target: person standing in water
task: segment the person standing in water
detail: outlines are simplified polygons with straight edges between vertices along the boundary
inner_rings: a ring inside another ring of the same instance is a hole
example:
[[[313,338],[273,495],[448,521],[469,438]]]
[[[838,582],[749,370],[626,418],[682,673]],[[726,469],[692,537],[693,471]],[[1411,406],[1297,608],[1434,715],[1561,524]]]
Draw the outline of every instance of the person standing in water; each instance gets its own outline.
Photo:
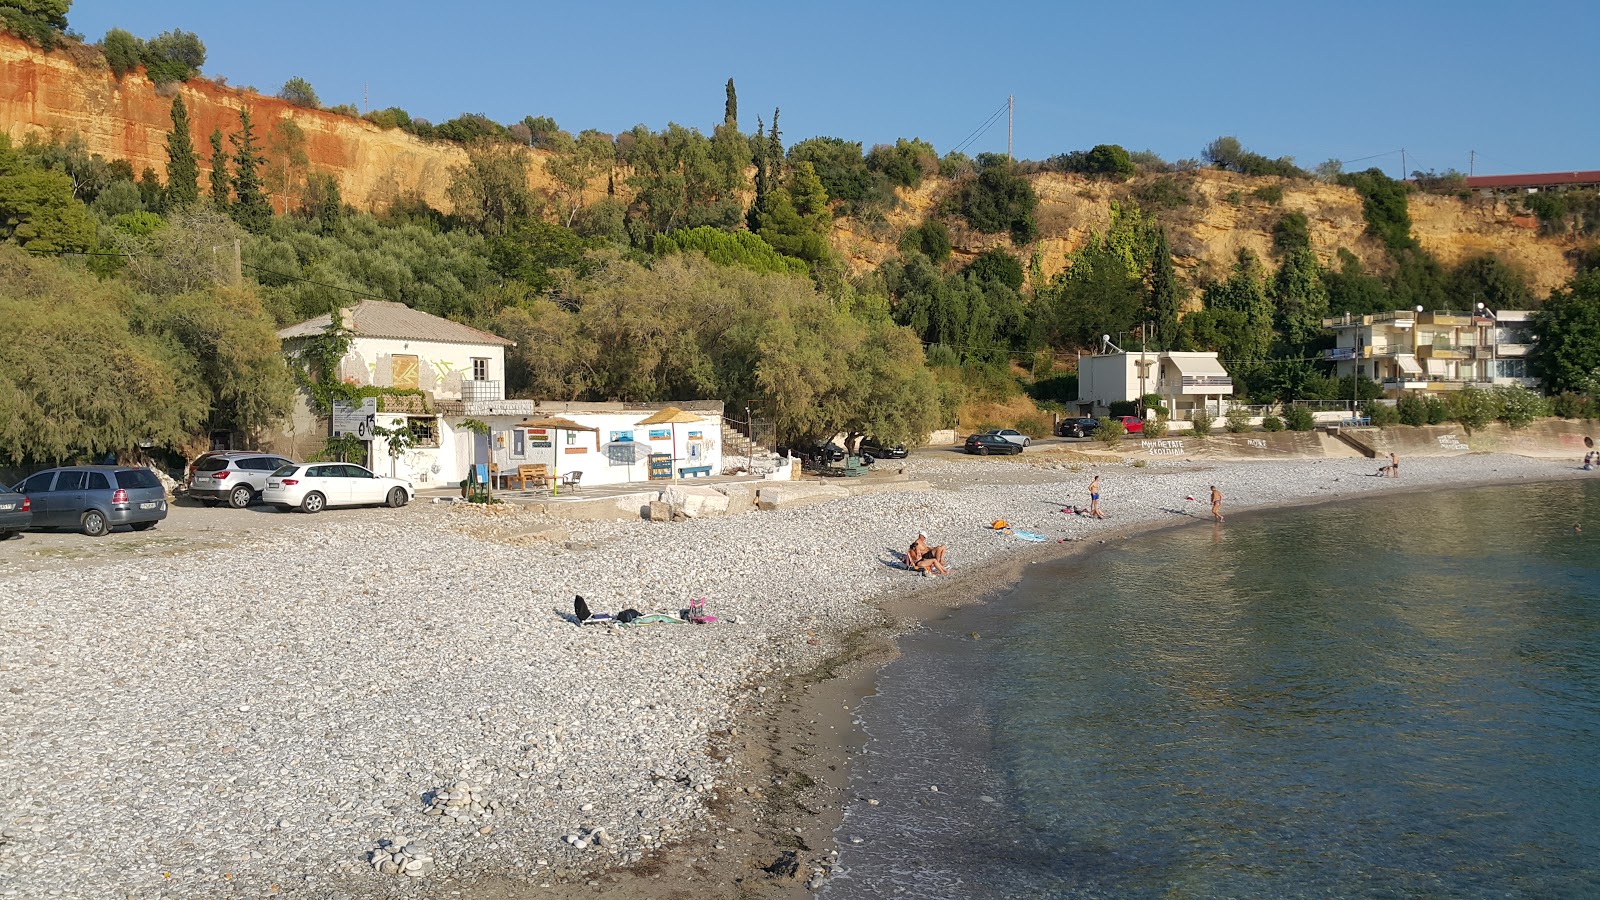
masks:
[[[1089,489],[1091,502],[1089,509],[1090,516],[1097,519],[1103,519],[1104,517],[1099,505],[1100,493],[1100,485],[1099,476],[1097,475],[1092,479]]]
[[[1211,512],[1215,522],[1220,524],[1225,520],[1221,511],[1223,498],[1222,492],[1213,484],[1210,489]]]
[[[1389,473],[1390,477],[1399,478],[1399,466],[1397,454],[1391,451],[1390,455],[1390,460]]]

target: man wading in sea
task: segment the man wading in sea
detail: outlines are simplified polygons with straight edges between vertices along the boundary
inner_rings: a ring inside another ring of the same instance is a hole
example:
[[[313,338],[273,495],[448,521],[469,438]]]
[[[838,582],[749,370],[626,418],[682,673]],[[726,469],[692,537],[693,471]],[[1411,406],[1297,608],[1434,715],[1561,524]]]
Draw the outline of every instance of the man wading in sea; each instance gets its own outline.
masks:
[[[1211,512],[1215,522],[1220,524],[1225,520],[1221,511],[1223,495],[1213,484],[1210,489]]]
[[[1089,512],[1090,516],[1097,519],[1101,519],[1105,518],[1099,506],[1100,490],[1100,482],[1097,474],[1091,482],[1089,489],[1091,501]]]

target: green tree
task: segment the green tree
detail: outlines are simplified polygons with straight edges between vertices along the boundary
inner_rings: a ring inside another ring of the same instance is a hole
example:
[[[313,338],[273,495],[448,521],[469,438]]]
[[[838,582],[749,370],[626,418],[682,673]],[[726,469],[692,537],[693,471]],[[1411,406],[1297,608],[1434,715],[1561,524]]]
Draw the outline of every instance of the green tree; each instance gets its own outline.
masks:
[[[734,79],[730,77],[726,83],[725,92],[724,124],[730,128],[737,130],[738,124],[737,101]]]
[[[1313,252],[1307,246],[1288,251],[1284,256],[1272,284],[1271,299],[1276,309],[1276,325],[1285,342],[1294,347],[1303,347],[1322,336],[1322,320],[1328,313],[1328,293],[1321,276],[1321,268]]]
[[[1570,392],[1600,395],[1600,271],[1590,271],[1576,276],[1564,287],[1554,291],[1533,318],[1533,330],[1537,339],[1533,365],[1548,393]]]
[[[898,246],[901,253],[920,252],[936,263],[942,263],[950,257],[952,249],[951,239],[948,227],[942,222],[936,219],[929,219],[921,224],[906,230],[902,236]]]
[[[978,171],[976,176],[958,188],[954,196],[954,209],[976,230],[987,233],[1008,232],[1015,244],[1030,243],[1037,235],[1037,224],[1033,215],[1038,201],[1030,184],[1012,161],[1000,154],[981,154],[977,160]]]
[[[198,74],[206,59],[206,48],[196,34],[173,29],[145,42],[143,57],[147,75],[157,84],[184,82]]]
[[[932,145],[918,138],[908,140],[901,138],[893,145],[880,145],[873,147],[866,157],[866,164],[869,170],[882,175],[891,185],[908,188],[917,188],[924,178],[939,171],[938,155]],[[892,192],[883,192],[886,199]]]
[[[199,163],[191,135],[187,109],[181,94],[174,97],[171,109],[172,128],[167,137],[167,205],[178,206],[194,203],[199,199]]]
[[[0,240],[13,242],[32,251],[91,250],[96,244],[96,224],[88,209],[74,194],[72,179],[65,172],[40,169],[30,164],[11,148],[9,137],[0,133]]]
[[[779,252],[812,263],[820,262],[830,254],[827,238],[832,223],[827,194],[810,163],[802,162],[794,167],[785,186],[769,193],[764,202],[764,207],[755,211],[755,232]]]
[[[278,97],[296,106],[314,109],[320,108],[320,101],[312,85],[304,78],[297,76],[287,80],[278,93]]]
[[[528,187],[528,156],[510,144],[482,141],[467,147],[468,163],[453,170],[448,194],[455,207],[456,215],[488,234],[502,233],[516,221],[530,217],[534,211],[534,199]]]
[[[1178,278],[1172,260],[1172,256],[1164,228],[1157,228],[1153,253],[1153,263],[1149,286],[1149,298],[1147,304],[1147,318],[1153,323],[1157,347],[1169,350],[1176,348],[1179,336],[1179,323],[1188,298],[1188,290]]]
[[[131,33],[119,28],[111,28],[101,40],[101,48],[114,76],[119,80],[141,64],[144,53],[143,42]]]
[[[1492,255],[1481,254],[1462,261],[1449,274],[1446,284],[1446,292],[1453,304],[1474,312],[1480,302],[1491,311],[1496,312],[1502,309],[1527,309],[1532,303],[1532,293],[1526,276],[1521,269]]]
[[[1230,323],[1230,327],[1242,326],[1243,330],[1229,341],[1234,358],[1243,361],[1259,361],[1265,358],[1272,341],[1274,314],[1274,304],[1268,295],[1260,262],[1248,249],[1240,249],[1232,271],[1227,281],[1206,286],[1201,300],[1206,309],[1242,314],[1243,320]]]
[[[249,107],[240,108],[240,130],[229,136],[229,142],[235,148],[232,184],[235,201],[229,209],[237,222],[248,231],[262,234],[271,222],[272,210],[263,191],[259,170],[266,160],[257,147]]]
[[[1359,259],[1347,249],[1341,247],[1338,251],[1339,266],[1337,270],[1331,269],[1323,271],[1322,277],[1328,293],[1330,313],[1335,315],[1347,313],[1355,315],[1363,315],[1380,311],[1386,307],[1393,308],[1387,289],[1380,278],[1366,273]]]
[[[657,236],[653,248],[654,255],[663,256],[685,252],[699,252],[715,263],[726,266],[740,266],[758,272],[799,275],[807,274],[807,266],[803,260],[780,254],[758,235],[745,231],[730,233],[707,226],[677,231]]]
[[[223,135],[220,128],[215,128],[209,138],[211,149],[211,170],[209,175],[210,195],[213,203],[220,208],[227,208],[231,202],[232,180],[228,172],[227,157],[223,145]]]
[[[830,137],[814,137],[797,143],[790,148],[788,158],[791,165],[804,162],[811,164],[831,199],[840,202],[845,213],[852,213],[879,200],[878,185],[863,156],[861,143]]]
[[[1363,172],[1341,175],[1338,183],[1354,188],[1363,199],[1363,210],[1369,231],[1392,252],[1416,246],[1411,233],[1411,221],[1408,210],[1406,185],[1390,178],[1378,168],[1371,168]]]
[[[66,14],[72,0],[0,0],[0,24],[14,34],[47,50],[54,47],[67,27]]]
[[[56,260],[31,256],[17,249],[0,247],[0,319],[28,340],[14,342],[0,358],[0,456],[13,464],[66,462],[113,452],[133,452],[146,443],[165,448],[183,446],[204,420],[207,406],[205,388],[186,368],[187,358],[166,336],[135,334],[122,311],[130,302],[128,287],[115,280],[103,281],[87,273],[70,270]]]

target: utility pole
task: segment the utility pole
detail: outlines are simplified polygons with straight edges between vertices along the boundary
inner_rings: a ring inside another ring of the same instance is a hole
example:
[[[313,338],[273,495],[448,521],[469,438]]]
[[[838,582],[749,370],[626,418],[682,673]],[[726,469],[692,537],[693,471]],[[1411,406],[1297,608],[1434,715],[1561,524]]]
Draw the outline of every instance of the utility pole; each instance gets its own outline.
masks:
[[[370,111],[369,90],[369,83],[364,82],[363,89],[363,114]]]
[[[1406,150],[1401,147],[1402,161],[1401,181],[1405,181],[1407,177],[1406,167]]]
[[[1469,151],[1469,177],[1473,177],[1475,173],[1475,150]]]
[[[1013,138],[1014,116],[1014,95],[1008,95],[1008,161],[1013,161]]]

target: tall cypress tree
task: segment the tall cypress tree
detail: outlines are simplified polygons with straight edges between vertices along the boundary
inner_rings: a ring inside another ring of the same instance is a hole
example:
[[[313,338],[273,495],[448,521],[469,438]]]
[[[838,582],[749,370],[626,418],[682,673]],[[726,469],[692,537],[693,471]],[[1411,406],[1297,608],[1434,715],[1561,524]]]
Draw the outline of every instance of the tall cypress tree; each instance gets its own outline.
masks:
[[[175,97],[171,108],[172,128],[167,139],[167,154],[168,158],[166,195],[169,208],[191,204],[199,199],[199,173],[198,158],[193,145],[186,106],[180,93]]]
[[[267,229],[272,216],[271,207],[262,189],[259,170],[266,160],[257,147],[249,108],[241,108],[240,113],[241,126],[239,132],[228,137],[235,150],[234,159],[235,169],[232,183],[236,201],[231,211],[236,221],[251,233],[262,233]]]
[[[768,141],[768,166],[769,186],[776,186],[782,179],[784,155],[784,150],[778,125],[779,109],[775,108]]]
[[[766,159],[768,146],[763,136],[764,124],[758,115],[758,125],[756,133],[751,139],[753,162],[756,170],[754,179],[755,195],[746,216],[747,227],[754,232],[758,226],[758,214],[771,187]]]
[[[211,159],[211,169],[209,182],[212,201],[219,208],[227,208],[230,204],[231,182],[228,171],[227,158],[223,146],[223,135],[219,128],[215,128],[209,139],[212,150]]]
[[[1176,276],[1165,228],[1158,228],[1153,249],[1153,266],[1147,312],[1154,325],[1158,349],[1172,350],[1177,340],[1179,329],[1179,321],[1188,292]]]
[[[737,102],[734,79],[730,77],[727,81],[725,91],[726,95],[724,124],[737,130]]]

